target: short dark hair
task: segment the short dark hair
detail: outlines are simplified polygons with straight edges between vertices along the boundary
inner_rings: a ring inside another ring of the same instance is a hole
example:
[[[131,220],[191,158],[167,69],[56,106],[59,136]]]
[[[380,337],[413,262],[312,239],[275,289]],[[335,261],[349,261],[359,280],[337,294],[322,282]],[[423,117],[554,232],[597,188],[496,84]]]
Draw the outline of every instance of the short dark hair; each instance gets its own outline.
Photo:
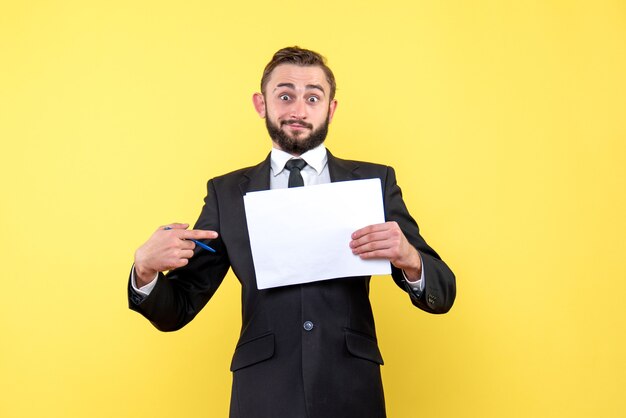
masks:
[[[300,66],[318,66],[324,71],[326,78],[330,86],[330,100],[334,99],[336,88],[336,83],[334,75],[330,68],[326,64],[326,59],[319,53],[296,46],[279,49],[273,56],[271,60],[265,67],[261,81],[261,91],[265,96],[265,88],[272,72],[276,67],[282,64],[292,64]]]

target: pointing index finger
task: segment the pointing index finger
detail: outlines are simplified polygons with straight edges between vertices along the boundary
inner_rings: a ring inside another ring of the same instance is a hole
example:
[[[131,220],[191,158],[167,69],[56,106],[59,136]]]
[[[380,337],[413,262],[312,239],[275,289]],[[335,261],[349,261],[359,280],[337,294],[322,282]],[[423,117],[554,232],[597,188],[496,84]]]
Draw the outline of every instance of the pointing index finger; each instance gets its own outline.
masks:
[[[199,240],[204,239],[214,239],[218,237],[218,233],[214,231],[206,230],[185,230],[181,231],[180,238],[183,239],[195,239]]]

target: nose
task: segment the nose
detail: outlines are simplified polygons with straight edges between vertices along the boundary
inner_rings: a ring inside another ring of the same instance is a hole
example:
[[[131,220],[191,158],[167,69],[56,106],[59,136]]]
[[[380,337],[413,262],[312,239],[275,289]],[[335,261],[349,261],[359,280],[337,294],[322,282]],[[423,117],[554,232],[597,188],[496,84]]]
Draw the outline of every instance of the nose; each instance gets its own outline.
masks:
[[[291,110],[291,118],[294,119],[306,119],[306,105],[304,100],[300,99],[296,100],[294,100]]]

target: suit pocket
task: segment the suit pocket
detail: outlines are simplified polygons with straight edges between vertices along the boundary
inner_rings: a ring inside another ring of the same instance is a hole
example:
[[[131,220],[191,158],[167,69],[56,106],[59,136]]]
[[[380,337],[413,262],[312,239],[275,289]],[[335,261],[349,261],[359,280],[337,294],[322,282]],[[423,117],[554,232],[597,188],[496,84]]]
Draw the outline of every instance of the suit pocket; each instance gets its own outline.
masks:
[[[268,359],[274,355],[274,333],[270,333],[255,338],[239,344],[236,349],[232,360],[230,369],[232,372]]]
[[[384,365],[383,359],[376,341],[370,337],[364,335],[345,328],[345,334],[346,346],[350,354],[356,357],[371,361],[380,365]]]

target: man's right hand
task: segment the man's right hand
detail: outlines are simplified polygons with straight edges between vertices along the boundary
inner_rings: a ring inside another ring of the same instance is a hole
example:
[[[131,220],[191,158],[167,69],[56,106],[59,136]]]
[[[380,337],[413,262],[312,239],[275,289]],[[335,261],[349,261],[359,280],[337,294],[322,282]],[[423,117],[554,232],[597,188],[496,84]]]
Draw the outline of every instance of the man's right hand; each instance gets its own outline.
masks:
[[[181,267],[187,265],[189,260],[194,254],[195,243],[187,239],[203,240],[204,239],[214,239],[218,237],[218,233],[214,231],[202,230],[187,230],[190,224],[174,223],[159,228],[152,235],[143,245],[139,247],[135,253],[135,278],[137,287],[141,287],[153,281],[157,273]]]

